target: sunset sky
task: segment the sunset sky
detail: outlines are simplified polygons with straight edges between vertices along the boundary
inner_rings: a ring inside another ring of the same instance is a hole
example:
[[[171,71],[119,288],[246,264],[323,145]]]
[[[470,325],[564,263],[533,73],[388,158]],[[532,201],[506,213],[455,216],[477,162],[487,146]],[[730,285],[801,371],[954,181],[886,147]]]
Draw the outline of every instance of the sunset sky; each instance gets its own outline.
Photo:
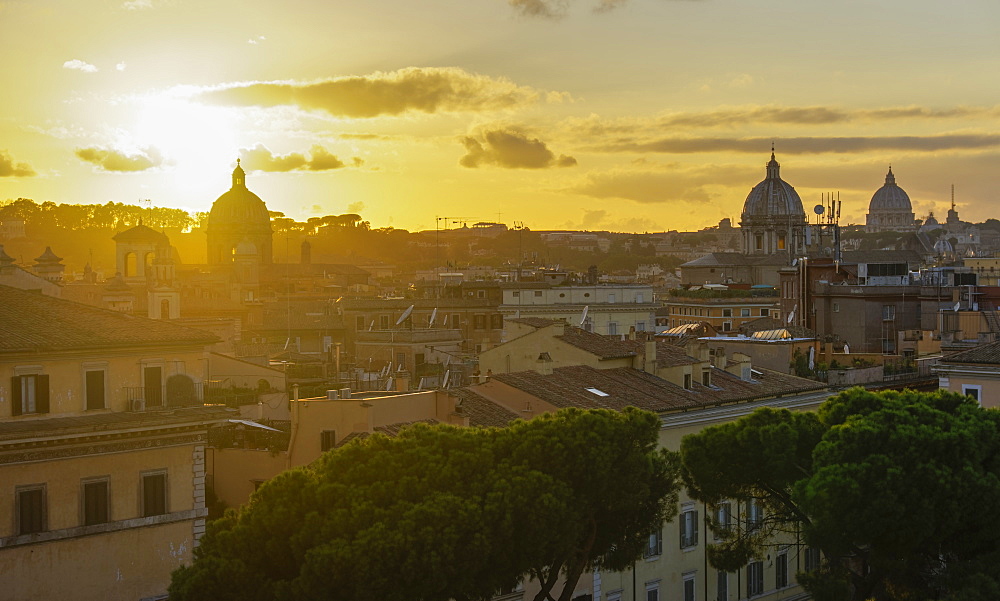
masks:
[[[272,209],[296,218],[354,212],[378,226],[433,230],[438,216],[453,221],[518,221],[533,229],[596,229],[649,231],[697,229],[739,214],[749,189],[762,179],[773,139],[783,178],[795,187],[808,208],[818,203],[823,192],[840,191],[844,222],[863,223],[867,205],[890,165],[921,219],[930,211],[943,218],[954,183],[960,216],[969,221],[996,217],[1000,170],[1000,1],[840,0],[374,0],[363,2],[285,0],[0,0],[0,198],[79,203],[152,201],[157,205],[203,211],[230,186],[230,171],[241,156],[249,185]]]

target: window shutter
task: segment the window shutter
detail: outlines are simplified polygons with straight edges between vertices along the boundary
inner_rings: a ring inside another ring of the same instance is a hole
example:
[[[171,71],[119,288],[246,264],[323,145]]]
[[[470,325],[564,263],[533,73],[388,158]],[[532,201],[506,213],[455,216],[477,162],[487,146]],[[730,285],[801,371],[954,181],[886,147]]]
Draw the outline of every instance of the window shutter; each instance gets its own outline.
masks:
[[[18,375],[11,378],[11,384],[12,414],[13,416],[22,415],[21,383],[21,379]]]
[[[36,413],[49,413],[50,409],[49,398],[49,375],[36,375]]]
[[[685,547],[686,522],[687,514],[686,512],[682,512],[680,517],[679,524],[679,530],[680,536],[679,545],[680,549]]]
[[[691,544],[695,545],[698,543],[698,539],[699,521],[698,517],[699,515],[697,511],[693,511],[692,514],[692,537]]]

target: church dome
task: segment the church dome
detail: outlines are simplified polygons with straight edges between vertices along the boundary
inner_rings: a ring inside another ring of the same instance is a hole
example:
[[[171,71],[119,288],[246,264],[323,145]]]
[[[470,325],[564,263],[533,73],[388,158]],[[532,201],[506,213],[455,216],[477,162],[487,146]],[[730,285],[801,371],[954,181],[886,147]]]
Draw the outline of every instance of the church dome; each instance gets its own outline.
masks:
[[[912,211],[911,202],[906,192],[896,184],[894,175],[890,167],[883,186],[876,191],[871,200],[869,208],[869,213],[882,212],[908,212]]]
[[[232,174],[232,188],[220,196],[212,205],[207,224],[207,233],[242,233],[246,234],[259,233],[271,233],[270,217],[264,201],[246,187],[244,171],[237,160],[237,165]]]
[[[793,217],[802,220],[806,219],[801,199],[793,187],[779,177],[779,171],[780,165],[776,160],[772,149],[771,159],[767,164],[765,179],[753,187],[746,199],[742,214],[742,221],[748,221],[757,218]]]

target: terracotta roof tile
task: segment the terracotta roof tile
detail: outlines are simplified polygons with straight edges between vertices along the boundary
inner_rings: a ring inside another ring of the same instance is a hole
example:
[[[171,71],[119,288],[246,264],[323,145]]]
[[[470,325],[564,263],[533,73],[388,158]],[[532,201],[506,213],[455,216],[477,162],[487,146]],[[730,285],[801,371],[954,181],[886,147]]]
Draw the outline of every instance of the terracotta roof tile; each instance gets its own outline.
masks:
[[[463,414],[469,417],[469,425],[483,427],[504,427],[520,417],[517,413],[505,408],[467,388],[453,389],[449,393],[459,397]]]
[[[601,359],[608,359],[630,357],[636,356],[642,345],[635,341],[615,339],[574,327],[567,327],[563,335],[556,337],[564,342],[595,355]]]
[[[219,339],[211,333],[161,320],[151,320],[5,286],[0,287],[0,353],[109,347],[131,347],[161,344],[211,344]]]
[[[1000,341],[996,341],[978,346],[946,356],[939,361],[942,363],[961,363],[984,364],[1000,364]]]

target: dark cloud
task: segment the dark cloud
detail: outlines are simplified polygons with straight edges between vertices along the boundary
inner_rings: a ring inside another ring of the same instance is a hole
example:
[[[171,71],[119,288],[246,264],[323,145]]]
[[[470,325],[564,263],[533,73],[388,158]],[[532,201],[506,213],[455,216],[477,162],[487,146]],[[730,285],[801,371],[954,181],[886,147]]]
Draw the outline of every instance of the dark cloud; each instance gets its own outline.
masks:
[[[292,153],[285,155],[275,155],[262,144],[257,144],[251,149],[240,149],[239,153],[243,164],[250,170],[270,172],[286,172],[295,170],[324,171],[343,168],[347,165],[320,145],[315,145],[311,148],[309,157],[302,153]],[[355,166],[359,166],[364,163],[360,158],[354,157],[351,163]]]
[[[7,151],[0,151],[0,177],[29,177],[37,174],[29,164],[21,162],[15,163],[14,159],[9,155]]]
[[[435,113],[440,112],[480,112],[514,108],[535,102],[539,94],[530,88],[516,85],[508,80],[473,74],[458,68],[414,68],[392,72],[339,78],[314,82],[266,82],[234,85],[203,92],[198,96],[208,102],[224,105],[271,107],[289,105],[309,110],[319,110],[338,117],[367,118],[411,112]]]
[[[592,135],[648,136],[652,131],[674,132],[678,128],[729,128],[750,125],[833,125],[855,123],[865,124],[899,120],[931,121],[961,118],[993,120],[1000,116],[1000,107],[956,107],[945,109],[931,109],[923,107],[894,107],[878,109],[847,110],[836,107],[814,106],[804,107],[746,106],[691,113],[672,113],[649,119],[629,119],[607,120],[594,116],[581,119],[568,119],[563,125],[574,132]]]
[[[556,156],[543,142],[536,138],[530,139],[521,132],[500,129],[483,132],[479,138],[467,136],[461,139],[468,153],[460,159],[460,164],[465,167],[474,168],[485,165],[493,165],[506,168],[515,168],[538,169],[553,167],[570,167],[578,164],[575,158],[564,155]]]
[[[934,152],[944,150],[965,150],[989,148],[1000,145],[1000,134],[951,134],[934,136],[832,137],[756,138],[668,138],[652,141],[618,141],[598,146],[596,150],[610,152],[647,152],[680,154],[722,152],[762,153],[767,151],[773,140],[782,154],[852,153],[856,152],[892,150],[926,152]]]
[[[162,165],[164,160],[159,151],[153,147],[143,148],[134,153],[128,153],[113,148],[89,147],[75,150],[76,156],[82,160],[93,164],[105,171],[112,172],[136,172],[148,170]]]

